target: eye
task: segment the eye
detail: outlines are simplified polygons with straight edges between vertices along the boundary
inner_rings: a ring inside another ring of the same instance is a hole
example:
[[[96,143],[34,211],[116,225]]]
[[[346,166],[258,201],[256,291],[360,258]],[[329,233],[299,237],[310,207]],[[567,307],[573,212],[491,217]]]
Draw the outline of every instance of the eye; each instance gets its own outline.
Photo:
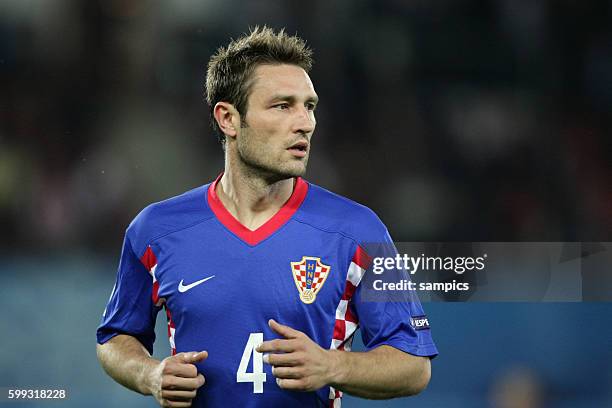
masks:
[[[307,103],[306,105],[307,109],[311,111],[315,111],[316,109],[316,104],[314,103]]]
[[[288,103],[280,103],[275,105],[272,107],[279,110],[286,110],[290,107]]]

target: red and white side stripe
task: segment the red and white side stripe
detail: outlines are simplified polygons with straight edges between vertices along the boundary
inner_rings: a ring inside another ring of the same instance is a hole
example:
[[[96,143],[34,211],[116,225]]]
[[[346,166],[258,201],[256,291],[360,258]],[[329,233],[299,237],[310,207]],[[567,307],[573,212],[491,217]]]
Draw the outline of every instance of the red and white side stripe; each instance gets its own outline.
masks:
[[[155,273],[157,266],[157,260],[155,255],[150,246],[149,245],[140,260],[152,277],[153,284],[152,293],[152,300],[155,306],[165,306],[168,322],[168,334],[172,355],[176,355],[175,338],[175,326],[172,320],[171,314],[165,303],[166,298],[159,298],[159,283],[156,278]]]
[[[169,341],[171,348],[171,354],[174,355],[176,354],[175,337],[175,325],[172,319],[171,313],[166,304],[165,307],[167,316],[168,326],[168,335]]]
[[[366,252],[359,246],[358,246],[348,269],[344,291],[340,301],[336,310],[336,317],[330,350],[339,350],[350,351],[352,343],[353,337],[359,325],[358,319],[353,312],[351,308],[351,300],[366,270],[369,266],[372,260]],[[330,386],[329,400],[330,398],[330,408],[337,408],[341,407],[342,392]]]

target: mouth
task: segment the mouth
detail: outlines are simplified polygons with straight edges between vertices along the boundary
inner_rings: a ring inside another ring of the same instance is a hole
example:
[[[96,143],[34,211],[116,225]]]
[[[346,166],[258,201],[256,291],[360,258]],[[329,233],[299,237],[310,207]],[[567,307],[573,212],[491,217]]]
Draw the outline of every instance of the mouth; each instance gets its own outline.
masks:
[[[308,151],[309,146],[308,142],[302,140],[297,142],[290,146],[287,150],[297,157],[305,157]]]

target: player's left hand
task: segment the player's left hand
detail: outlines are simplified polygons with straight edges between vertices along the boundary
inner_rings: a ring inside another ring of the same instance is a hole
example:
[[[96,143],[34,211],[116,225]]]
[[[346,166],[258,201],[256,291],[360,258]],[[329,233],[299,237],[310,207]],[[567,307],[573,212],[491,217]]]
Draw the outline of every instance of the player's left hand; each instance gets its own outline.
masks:
[[[263,358],[264,362],[272,365],[272,371],[280,388],[297,391],[314,391],[330,383],[336,356],[330,351],[322,348],[304,333],[270,319],[268,323],[271,329],[284,338],[262,342],[256,349],[258,352],[265,353]]]

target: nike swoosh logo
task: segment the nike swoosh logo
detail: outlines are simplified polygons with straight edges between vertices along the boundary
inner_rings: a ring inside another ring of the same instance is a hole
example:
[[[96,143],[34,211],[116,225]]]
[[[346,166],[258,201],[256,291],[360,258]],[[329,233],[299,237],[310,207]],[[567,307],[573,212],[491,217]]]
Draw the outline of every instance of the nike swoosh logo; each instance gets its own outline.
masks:
[[[183,293],[207,281],[215,277],[215,275],[213,275],[206,278],[199,280],[188,285],[184,285],[182,279],[180,282],[178,286],[179,293]]]

